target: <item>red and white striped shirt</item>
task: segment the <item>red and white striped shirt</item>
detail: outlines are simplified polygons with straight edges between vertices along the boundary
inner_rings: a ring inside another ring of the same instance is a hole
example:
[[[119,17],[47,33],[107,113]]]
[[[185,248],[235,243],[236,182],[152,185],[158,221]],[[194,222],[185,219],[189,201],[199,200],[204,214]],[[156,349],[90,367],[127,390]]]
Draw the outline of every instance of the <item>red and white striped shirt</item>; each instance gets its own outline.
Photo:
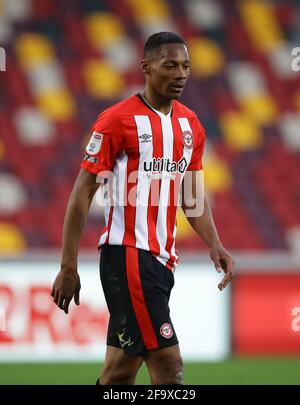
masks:
[[[138,94],[112,106],[100,114],[92,127],[92,137],[86,149],[86,154],[81,164],[82,168],[101,177],[108,177],[106,197],[104,211],[106,225],[101,234],[99,242],[100,248],[103,244],[131,246],[149,251],[169,269],[173,270],[179,260],[175,246],[176,228],[176,216],[181,182],[186,171],[201,170],[205,136],[205,132],[195,113],[177,101],[173,101],[172,111],[166,115],[154,109]]]

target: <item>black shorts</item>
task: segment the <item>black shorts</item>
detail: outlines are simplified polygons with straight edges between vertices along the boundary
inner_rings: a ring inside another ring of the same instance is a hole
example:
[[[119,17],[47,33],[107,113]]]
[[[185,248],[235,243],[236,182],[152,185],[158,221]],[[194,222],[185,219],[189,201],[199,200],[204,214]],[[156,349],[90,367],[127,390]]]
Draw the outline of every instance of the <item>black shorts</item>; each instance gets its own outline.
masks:
[[[105,245],[101,247],[100,268],[100,275],[103,289],[110,315],[107,338],[107,345],[122,348],[127,355],[134,356],[143,355],[146,351],[159,349],[176,345],[178,341],[170,318],[168,301],[174,284],[174,274],[157,260],[150,252],[132,247]]]

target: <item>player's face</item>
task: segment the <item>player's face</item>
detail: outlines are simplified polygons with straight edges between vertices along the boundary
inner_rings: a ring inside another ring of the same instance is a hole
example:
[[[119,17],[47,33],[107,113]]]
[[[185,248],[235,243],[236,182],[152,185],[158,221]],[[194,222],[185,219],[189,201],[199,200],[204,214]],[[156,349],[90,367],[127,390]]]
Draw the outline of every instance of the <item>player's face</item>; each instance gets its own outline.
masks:
[[[178,99],[182,92],[190,74],[190,61],[187,49],[184,44],[165,44],[160,48],[160,52],[157,53],[157,57],[152,58],[149,62],[147,78],[148,84],[156,94],[167,99]]]

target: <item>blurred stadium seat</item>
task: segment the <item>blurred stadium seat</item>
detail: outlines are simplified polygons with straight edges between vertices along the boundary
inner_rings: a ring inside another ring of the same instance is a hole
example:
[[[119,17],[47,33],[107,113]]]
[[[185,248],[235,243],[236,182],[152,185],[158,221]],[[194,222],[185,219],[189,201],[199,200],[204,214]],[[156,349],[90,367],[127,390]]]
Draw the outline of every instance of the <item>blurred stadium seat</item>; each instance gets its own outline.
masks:
[[[76,365],[73,361],[101,362],[104,358],[108,315],[97,272],[97,241],[104,222],[101,209],[97,203],[101,196],[99,191],[92,204],[81,242],[79,265],[82,284],[80,308],[72,304],[68,317],[55,307],[49,294],[54,277],[59,268],[59,253],[65,209],[86,145],[90,138],[90,128],[99,113],[116,102],[143,89],[144,78],[140,66],[144,42],[149,35],[159,31],[175,31],[186,40],[192,62],[192,75],[180,101],[195,111],[206,129],[207,137],[204,161],[205,187],[223,243],[236,258],[238,270],[230,287],[221,294],[210,280],[218,277],[207,254],[207,249],[192,229],[180,208],[177,217],[177,246],[183,258],[176,276],[175,290],[171,298],[171,312],[179,339],[185,366],[185,384],[299,384],[300,346],[300,73],[292,70],[291,48],[300,47],[300,0],[0,0],[0,47],[6,51],[6,72],[0,70],[0,384],[92,384],[98,374],[99,364]],[[188,321],[197,312],[198,322]],[[210,357],[211,351],[220,353],[218,358]],[[226,355],[219,352],[220,347],[226,347]],[[4,313],[6,326],[1,325]],[[206,356],[199,357],[199,348]],[[193,311],[185,310],[192,304]],[[149,383],[145,376],[140,381]]]
[[[183,36],[188,43],[192,60],[193,76],[182,100],[196,111],[207,130],[206,183],[222,238],[229,249],[257,250],[264,249],[298,249],[300,216],[300,76],[290,67],[290,50],[300,39],[300,29],[294,17],[299,7],[299,2],[250,0],[231,2],[216,0],[155,0],[144,2],[137,0],[102,1],[64,0],[1,0],[0,5],[0,44],[8,50],[7,71],[0,74],[0,237],[1,252],[37,247],[46,249],[59,248],[63,214],[68,196],[79,167],[81,152],[90,126],[100,111],[144,85],[139,63],[145,38],[156,30],[174,30]],[[189,249],[201,248],[200,241],[180,216],[178,222],[179,246]],[[98,221],[94,216],[88,223],[82,242],[84,247],[94,248],[102,225],[100,213]]]

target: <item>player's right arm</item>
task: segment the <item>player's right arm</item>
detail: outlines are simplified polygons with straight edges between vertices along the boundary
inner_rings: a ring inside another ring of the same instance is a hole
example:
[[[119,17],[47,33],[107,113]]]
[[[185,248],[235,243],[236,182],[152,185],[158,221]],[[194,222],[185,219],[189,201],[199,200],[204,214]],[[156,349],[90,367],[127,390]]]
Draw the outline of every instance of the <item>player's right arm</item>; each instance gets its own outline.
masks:
[[[76,304],[79,305],[80,278],[77,269],[77,262],[79,243],[80,239],[87,217],[92,200],[99,186],[96,180],[96,175],[85,170],[81,169],[77,178],[74,184],[72,192],[69,199],[64,219],[62,245],[61,270],[57,275],[52,288],[51,295],[56,305],[67,314],[70,303],[73,297]]]
[[[225,274],[222,280],[218,285],[219,290],[223,290],[232,280],[235,262],[231,255],[223,246],[220,240],[214,221],[210,206],[204,192],[204,182],[202,161],[205,139],[205,130],[197,118],[194,122],[194,136],[195,138],[192,157],[183,180],[183,196],[182,207],[187,219],[193,228],[207,245],[209,249],[210,256],[215,265],[217,271],[220,272],[223,270]]]
[[[102,178],[106,178],[112,172],[115,162],[116,157],[121,151],[123,147],[123,139],[119,124],[118,117],[113,114],[107,109],[99,115],[92,127],[92,134],[85,151],[85,155],[81,164],[81,170],[76,180],[67,206],[64,223],[63,230],[61,269],[56,278],[53,285],[51,294],[57,306],[66,312],[73,297],[75,302],[79,306],[80,279],[77,270],[77,261],[79,242],[86,220],[91,202],[99,185],[96,181],[97,177]]]

